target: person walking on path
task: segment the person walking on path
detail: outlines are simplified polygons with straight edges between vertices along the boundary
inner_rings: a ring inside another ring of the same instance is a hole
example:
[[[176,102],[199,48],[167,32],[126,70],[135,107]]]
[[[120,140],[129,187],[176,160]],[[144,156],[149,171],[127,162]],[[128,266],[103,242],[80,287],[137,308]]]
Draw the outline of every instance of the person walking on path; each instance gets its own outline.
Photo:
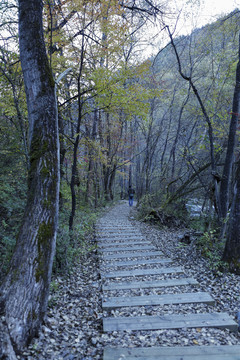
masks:
[[[135,191],[131,186],[130,184],[128,191],[129,201],[129,206],[132,206],[133,204],[134,197]]]

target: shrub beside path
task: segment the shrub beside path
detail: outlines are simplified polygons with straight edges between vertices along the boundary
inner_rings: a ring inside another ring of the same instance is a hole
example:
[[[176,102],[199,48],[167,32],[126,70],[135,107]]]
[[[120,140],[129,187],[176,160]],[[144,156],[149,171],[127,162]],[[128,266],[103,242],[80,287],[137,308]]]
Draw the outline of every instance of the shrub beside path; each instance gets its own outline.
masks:
[[[104,360],[131,360],[135,359],[144,360],[164,360],[206,359],[217,360],[224,359],[233,360],[240,359],[240,344],[238,332],[238,325],[231,314],[225,311],[221,311],[210,291],[203,291],[199,282],[190,275],[191,271],[176,263],[164,250],[159,250],[161,239],[151,241],[140,228],[137,222],[129,221],[129,208],[127,202],[121,202],[102,217],[97,226],[98,234],[98,248],[100,263],[103,297],[102,301],[103,315]],[[166,236],[164,244],[166,247]]]

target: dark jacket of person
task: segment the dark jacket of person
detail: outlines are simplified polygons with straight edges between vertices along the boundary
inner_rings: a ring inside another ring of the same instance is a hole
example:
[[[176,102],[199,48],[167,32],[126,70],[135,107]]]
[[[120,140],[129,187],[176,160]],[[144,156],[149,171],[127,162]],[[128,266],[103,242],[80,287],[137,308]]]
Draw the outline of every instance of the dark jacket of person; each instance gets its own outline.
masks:
[[[135,191],[134,189],[130,188],[129,187],[128,194],[130,198],[133,198],[134,197]]]

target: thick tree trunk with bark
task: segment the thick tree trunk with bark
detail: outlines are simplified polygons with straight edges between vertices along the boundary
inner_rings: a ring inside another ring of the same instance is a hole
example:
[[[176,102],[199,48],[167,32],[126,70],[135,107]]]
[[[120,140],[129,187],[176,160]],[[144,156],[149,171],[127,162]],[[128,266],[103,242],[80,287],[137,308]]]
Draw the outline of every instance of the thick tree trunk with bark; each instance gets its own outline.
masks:
[[[21,351],[31,338],[35,336],[44,317],[47,308],[49,288],[54,254],[57,225],[59,192],[59,146],[56,102],[54,89],[55,85],[48,62],[43,36],[42,19],[42,0],[19,0],[19,25],[20,55],[24,78],[28,109],[29,123],[30,153],[30,166],[28,184],[28,198],[22,225],[18,238],[8,273],[1,288],[1,316],[0,328],[4,333],[5,339],[0,344],[0,358],[14,359],[14,353]]]
[[[238,124],[240,117],[240,60],[239,60],[236,71],[236,81],[233,100],[232,111],[232,116],[229,131],[227,151],[226,156],[222,177],[220,188],[221,215],[223,222],[224,229],[226,222],[224,221],[227,215],[228,210],[229,206],[229,199],[230,189],[232,170],[234,158],[234,153],[236,141],[236,132]],[[240,35],[239,37],[239,59],[240,59]],[[222,236],[226,232],[222,229]]]
[[[233,100],[233,107],[232,116],[229,133],[227,153],[223,173],[221,185],[221,199],[222,215],[224,219],[227,215],[229,200],[230,186],[233,163],[236,138],[236,132],[240,114],[240,36],[239,38],[239,59],[236,71],[236,82]],[[231,208],[229,229],[226,243],[223,255],[223,260],[228,262],[231,270],[240,274],[240,160],[238,160],[235,178],[235,182],[233,202]],[[225,222],[223,222],[222,235],[223,236],[225,232]]]
[[[237,178],[234,191],[234,197],[230,217],[230,223],[228,235],[223,256],[223,261],[228,262],[231,270],[236,273],[240,274],[240,160],[237,167]]]

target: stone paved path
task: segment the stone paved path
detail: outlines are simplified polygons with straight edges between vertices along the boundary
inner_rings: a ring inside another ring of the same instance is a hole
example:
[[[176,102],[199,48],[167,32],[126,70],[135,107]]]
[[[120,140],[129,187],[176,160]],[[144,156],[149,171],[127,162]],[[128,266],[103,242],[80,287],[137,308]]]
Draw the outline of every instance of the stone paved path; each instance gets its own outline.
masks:
[[[214,300],[209,293],[199,291],[197,280],[187,277],[181,267],[176,266],[150,243],[144,237],[129,221],[129,208],[126,202],[116,206],[101,219],[98,224],[98,245],[101,270],[103,297],[102,305],[103,310],[107,310],[109,315],[103,318],[103,332],[114,334],[133,330],[136,337],[136,331],[149,331],[165,329],[208,328],[226,328],[237,332],[238,325],[228,314],[214,311]],[[240,360],[240,345],[230,346],[225,345],[219,346],[198,346],[136,347],[119,347],[115,345],[104,349],[103,360],[185,360],[189,359],[204,360],[208,359],[215,360]],[[177,314],[171,313],[162,315],[161,312],[147,315],[136,315],[138,308],[145,307],[161,309],[161,307],[175,304],[197,304],[204,304],[208,307],[206,312],[195,312],[184,314]],[[135,296],[133,292],[136,289],[146,289],[148,294]],[[157,294],[151,292],[156,288],[165,290],[164,294]],[[172,287],[176,287],[178,291],[174,294],[167,292]],[[180,290],[186,285],[191,287],[189,292]],[[117,291],[117,297],[110,294]],[[115,314],[114,309],[121,309]],[[122,311],[128,316],[121,316]]]

